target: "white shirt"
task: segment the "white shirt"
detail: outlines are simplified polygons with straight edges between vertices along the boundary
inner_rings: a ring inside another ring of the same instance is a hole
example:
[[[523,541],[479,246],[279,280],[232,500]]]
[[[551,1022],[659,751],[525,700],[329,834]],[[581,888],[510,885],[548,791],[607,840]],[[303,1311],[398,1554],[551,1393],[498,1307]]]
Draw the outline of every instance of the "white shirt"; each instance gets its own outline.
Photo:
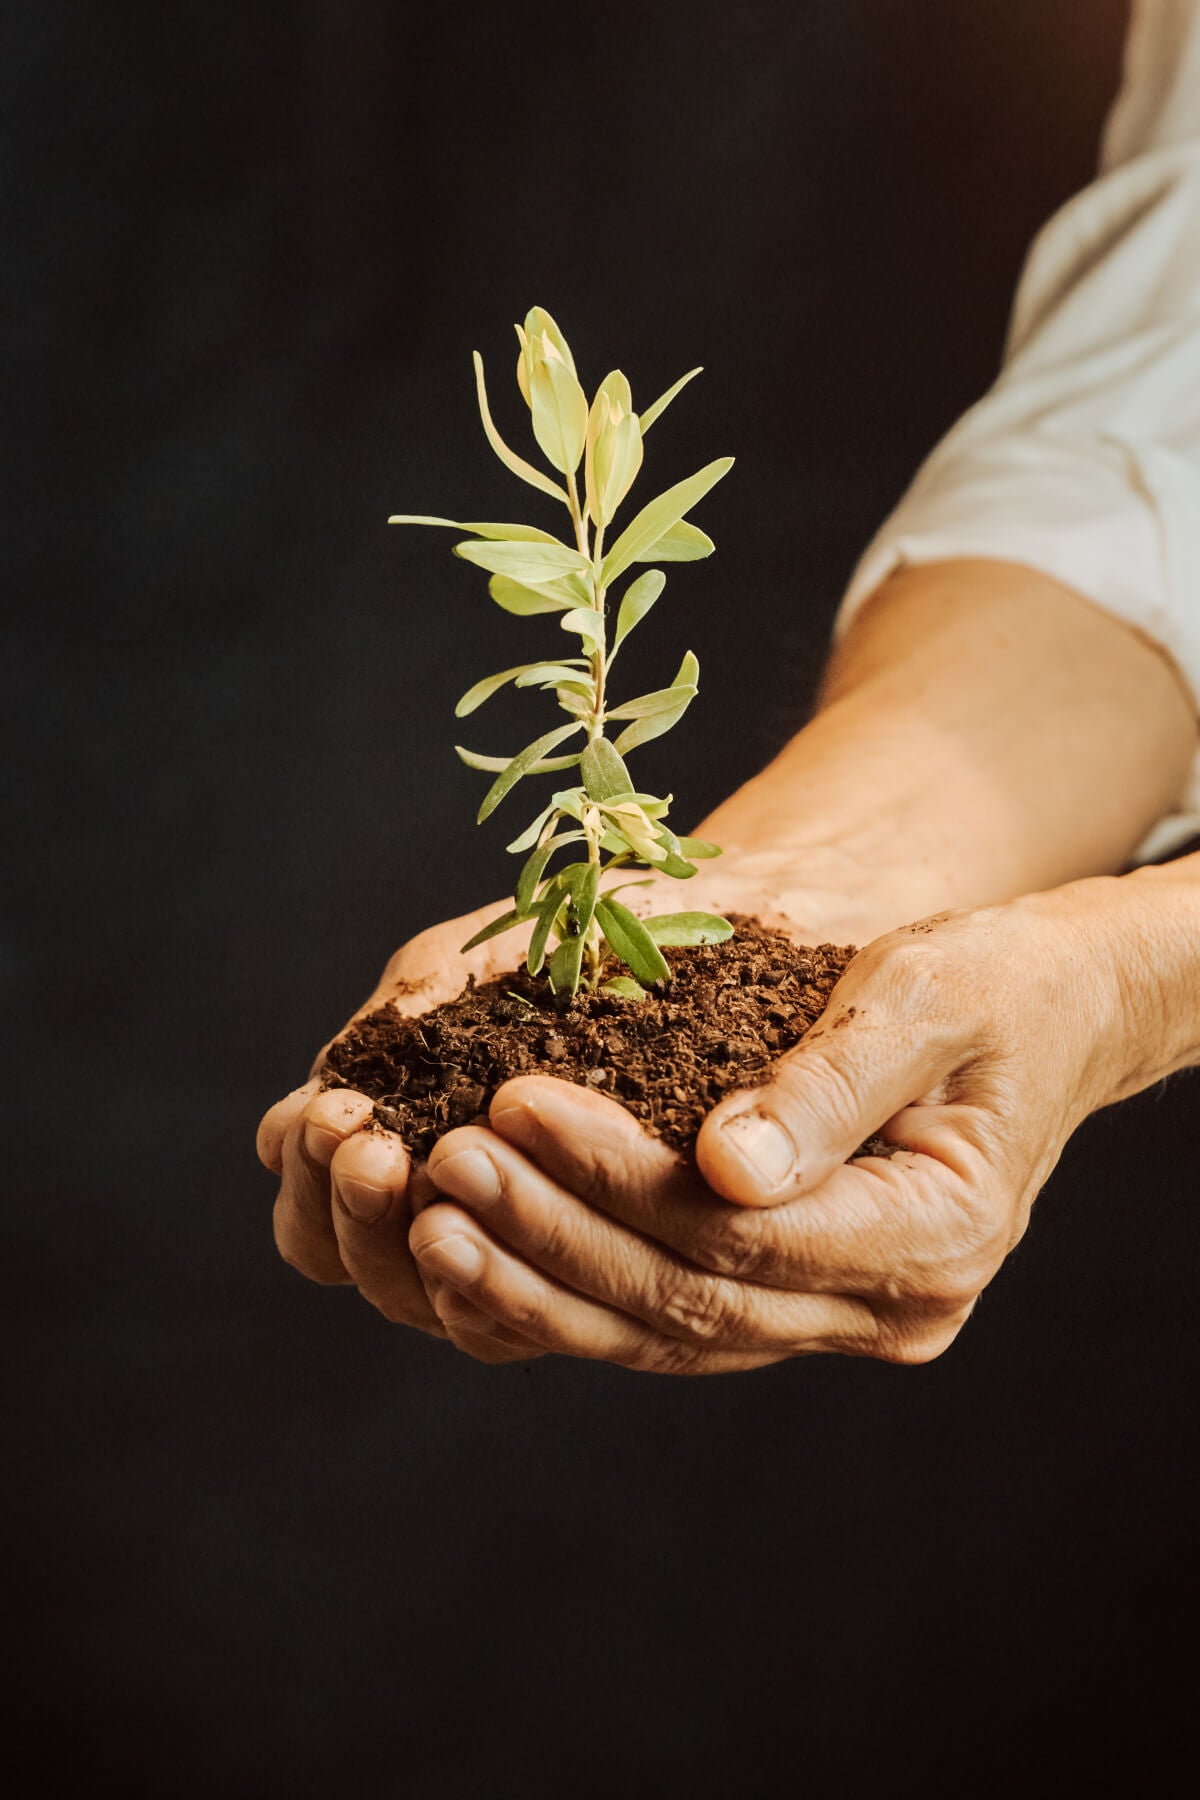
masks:
[[[834,629],[840,633],[859,604],[899,565],[975,555],[1034,566],[1130,622],[1169,652],[1200,707],[1200,0],[1137,0],[1126,47],[1123,83],[1105,127],[1099,177],[1048,221],[1032,245],[1016,295],[1001,374],[990,392],[959,421],[923,464],[907,493],[872,541],[856,569]],[[1200,831],[1200,752],[1176,810],[1162,820],[1138,851],[1143,860]]]

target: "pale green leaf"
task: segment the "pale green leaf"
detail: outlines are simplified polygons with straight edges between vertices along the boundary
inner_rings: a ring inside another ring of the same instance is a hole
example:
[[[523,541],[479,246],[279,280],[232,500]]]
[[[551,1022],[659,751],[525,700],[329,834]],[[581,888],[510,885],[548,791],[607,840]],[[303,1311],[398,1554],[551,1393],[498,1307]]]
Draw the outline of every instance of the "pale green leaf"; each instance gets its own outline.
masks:
[[[532,340],[540,335],[547,337],[554,346],[573,375],[577,372],[572,352],[564,335],[554,319],[545,308],[536,305],[527,312],[524,322],[524,336],[526,340]]]
[[[684,518],[669,529],[664,535],[632,560],[636,562],[689,562],[702,559],[712,554],[715,547],[713,540]]]
[[[642,921],[648,933],[659,946],[687,947],[725,941],[733,934],[733,926],[720,916],[701,912],[681,912],[649,917]]]
[[[483,679],[477,683],[462,696],[455,708],[455,716],[461,718],[469,715],[507,683],[516,680],[517,686],[526,686],[539,681],[538,671],[551,671],[557,666],[549,663],[532,663],[514,667]]]
[[[733,466],[734,458],[724,457],[715,460],[692,476],[676,484],[643,508],[621,534],[604,559],[600,580],[607,587],[637,558],[683,518]]]
[[[535,351],[530,374],[530,400],[534,435],[543,453],[554,468],[565,474],[573,474],[583,456],[588,422],[588,402],[576,375],[561,359]]]
[[[619,976],[606,981],[600,985],[599,992],[625,999],[642,1001],[650,997],[648,990],[631,977]]]
[[[549,687],[570,682],[586,685],[587,660],[583,658],[571,659],[571,667],[565,662],[548,662],[530,665],[527,671],[516,680],[515,685],[520,688],[535,686]]]
[[[570,506],[569,498],[564,488],[511,450],[500,436],[492,419],[488,403],[482,358],[477,351],[473,355],[476,378],[478,403],[484,429],[492,449],[510,471],[540,490]]]
[[[465,953],[486,941],[512,928],[529,917],[528,911],[519,907],[505,913],[480,930],[461,947],[461,952]]]
[[[484,772],[497,772],[507,770],[513,759],[501,756],[489,756],[474,752],[456,744],[455,750],[461,761],[470,768]],[[528,773],[541,773],[556,772],[576,766],[580,760],[580,753],[542,759],[523,772]]]
[[[720,846],[706,841],[685,836],[678,840],[680,854],[686,858],[701,860],[721,856],[723,852]]]
[[[725,454],[688,477],[649,502],[624,529],[604,558],[601,580],[606,588],[670,529],[677,524],[734,465],[732,457]]]
[[[578,605],[578,598],[562,582],[549,582],[535,585],[517,582],[506,576],[493,575],[489,582],[489,595],[502,609],[511,614],[525,616],[572,609]]]
[[[465,522],[435,516],[398,514],[389,516],[388,524],[416,524],[451,528],[473,534],[484,539],[500,541],[524,541],[554,544],[562,541],[540,528],[521,524],[486,522]]]
[[[509,853],[519,853],[530,849],[538,840],[542,831],[557,810],[554,799],[549,803],[527,829],[505,847]]]
[[[503,800],[514,785],[538,763],[552,748],[583,728],[577,720],[544,734],[521,751],[498,776],[485,798],[477,816],[477,823],[483,823]]]
[[[598,609],[584,606],[563,614],[560,620],[562,630],[578,633],[586,642],[597,646],[604,642],[605,624],[603,615]]]
[[[651,427],[685,386],[703,370],[701,365],[690,371],[678,380],[648,408],[640,416],[640,425],[643,436]]]
[[[666,578],[660,569],[650,569],[634,580],[626,591],[620,602],[612,651],[613,656],[627,636],[652,608],[665,588]]]
[[[679,722],[695,694],[696,689],[681,689],[675,705],[665,710],[639,718],[625,728],[615,740],[615,747],[620,753],[625,754],[665,734]]]
[[[567,816],[581,823],[583,803],[586,797],[583,788],[577,787],[557,792],[553,797],[553,804]]]
[[[607,739],[599,738],[589,743],[582,755],[580,767],[584,787],[590,799],[600,802],[628,795],[633,789],[627,768],[611,743]]]
[[[545,582],[571,573],[588,571],[591,565],[579,552],[555,541],[550,543],[466,540],[454,546],[454,554],[495,574],[504,575],[518,582]]]
[[[520,871],[514,895],[518,915],[527,917],[532,906],[534,895],[547,864],[554,852],[557,840],[553,838],[536,847]]]
[[[697,693],[696,687],[680,688],[672,687],[646,694],[607,710],[605,714],[605,721],[648,718],[661,713],[674,710],[679,717],[683,709]]]
[[[596,901],[596,917],[607,941],[614,952],[630,969],[638,980],[649,986],[657,981],[670,979],[670,968],[658,947],[632,912],[608,894]]]

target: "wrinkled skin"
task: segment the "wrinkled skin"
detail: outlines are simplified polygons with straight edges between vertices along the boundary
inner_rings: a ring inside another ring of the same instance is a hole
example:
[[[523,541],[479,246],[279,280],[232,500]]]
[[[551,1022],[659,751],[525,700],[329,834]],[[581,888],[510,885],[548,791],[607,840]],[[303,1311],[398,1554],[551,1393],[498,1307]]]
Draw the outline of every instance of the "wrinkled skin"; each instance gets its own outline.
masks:
[[[1080,1120],[1112,1097],[1118,1080],[1107,1048],[1121,1037],[1121,984],[1104,924],[1107,877],[996,906],[949,914],[875,935],[844,973],[819,1024],[777,1064],[768,1086],[728,1096],[703,1124],[693,1167],[648,1134],[615,1101],[549,1077],[519,1077],[495,1094],[489,1124],[451,1130],[415,1172],[394,1135],[360,1130],[371,1103],[345,1090],[318,1095],[312,1080],[269,1111],[258,1133],[261,1159],[281,1175],[275,1230],[282,1255],[312,1280],[350,1282],[387,1317],[444,1336],[483,1362],[554,1352],[611,1361],[637,1370],[692,1374],[745,1370],[798,1355],[833,1352],[919,1364],[946,1350],[1027,1223],[1033,1201]],[[416,937],[392,962],[365,1011],[402,982],[418,987],[398,1003],[416,1013],[459,991],[469,969],[480,978],[514,965],[515,933],[462,958],[455,950],[494,908]],[[863,941],[871,910],[814,893],[808,912],[739,870],[689,884],[689,904],[755,912],[802,941]],[[874,1130],[897,1148],[891,1156],[847,1159]]]

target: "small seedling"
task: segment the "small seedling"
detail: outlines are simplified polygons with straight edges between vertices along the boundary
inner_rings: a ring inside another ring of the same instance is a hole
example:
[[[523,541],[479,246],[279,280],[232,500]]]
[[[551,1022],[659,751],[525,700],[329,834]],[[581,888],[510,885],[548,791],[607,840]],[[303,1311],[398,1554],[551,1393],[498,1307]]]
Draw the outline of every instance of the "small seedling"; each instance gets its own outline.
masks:
[[[484,822],[524,776],[578,768],[580,784],[558,790],[532,824],[507,846],[525,859],[516,883],[513,908],[474,936],[465,950],[531,919],[534,923],[526,964],[533,976],[545,969],[554,994],[565,1003],[582,985],[638,1000],[671,973],[661,947],[720,942],[732,934],[730,922],[709,913],[681,912],[640,919],[614,896],[629,880],[600,889],[610,873],[647,870],[684,879],[696,874],[695,860],[721,854],[717,845],[673,834],[665,823],[671,799],[636,791],[623,758],[676,725],[697,693],[698,662],[688,650],[670,687],[611,704],[608,684],[621,647],[662,595],[666,579],[660,567],[647,567],[629,582],[610,621],[613,585],[637,565],[699,560],[715,546],[686,516],[732,466],[733,458],[719,458],[641,508],[606,551],[604,538],[642,465],[644,435],[699,369],[692,369],[639,415],[634,411],[628,380],[619,370],[606,375],[589,406],[567,342],[548,312],[536,306],[518,327],[517,383],[532,416],[533,435],[557,480],[514,453],[501,438],[491,417],[481,356],[473,355],[479,407],[488,442],[509,471],[566,507],[573,529],[574,545],[534,526],[464,522],[422,515],[394,515],[389,523],[447,526],[472,535],[454,546],[455,554],[489,571],[489,592],[501,609],[518,616],[557,613],[562,630],[579,640],[579,653],[520,665],[478,681],[459,701],[455,716],[467,717],[507,683],[553,692],[568,719],[507,759],[455,747],[466,765],[496,775],[477,815]],[[599,983],[611,954],[629,971]],[[581,844],[577,859],[549,869],[558,852]],[[576,481],[581,462],[585,473],[583,502]],[[581,736],[582,749],[562,748]]]

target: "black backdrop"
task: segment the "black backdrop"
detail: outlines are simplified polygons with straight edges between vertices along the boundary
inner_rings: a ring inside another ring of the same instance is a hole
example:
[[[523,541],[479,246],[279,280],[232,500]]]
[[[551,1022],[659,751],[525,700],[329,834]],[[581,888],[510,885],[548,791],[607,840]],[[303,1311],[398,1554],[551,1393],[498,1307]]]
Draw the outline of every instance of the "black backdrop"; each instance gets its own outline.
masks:
[[[11,1613],[22,1743],[38,1760],[22,1792],[68,1793],[104,1777],[131,1793],[569,1795],[806,1791],[988,1791],[1167,1755],[1188,1689],[1163,1631],[1194,1604],[1187,1469],[1193,1459],[1194,1089],[1185,1079],[1090,1122],[1070,1147],[1020,1247],[951,1354],[921,1371],[834,1360],[692,1383],[555,1360],[493,1372],[382,1321],[349,1292],[311,1288],[275,1259],[253,1128],[416,928],[504,891],[503,833],[470,825],[480,782],[452,760],[454,696],[543,627],[498,615],[444,536],[386,530],[389,509],[510,517],[528,494],[491,459],[475,419],[469,351],[485,352],[502,429],[520,431],[511,322],[536,300],[560,318],[589,380],[619,362],[643,402],[698,361],[707,369],[651,440],[655,487],[726,451],[740,460],[703,512],[719,554],[678,574],[675,607],[638,650],[652,679],[691,642],[705,683],[686,732],[645,754],[694,817],[765,760],[805,713],[839,592],[859,549],[926,447],[991,378],[1022,248],[1040,220],[1087,177],[1118,62],[1123,6],[936,0],[426,7],[376,0],[187,5],[44,1],[3,27],[7,472],[6,770],[15,804],[3,962],[15,1069],[5,1286],[20,1336],[9,1358]]]

